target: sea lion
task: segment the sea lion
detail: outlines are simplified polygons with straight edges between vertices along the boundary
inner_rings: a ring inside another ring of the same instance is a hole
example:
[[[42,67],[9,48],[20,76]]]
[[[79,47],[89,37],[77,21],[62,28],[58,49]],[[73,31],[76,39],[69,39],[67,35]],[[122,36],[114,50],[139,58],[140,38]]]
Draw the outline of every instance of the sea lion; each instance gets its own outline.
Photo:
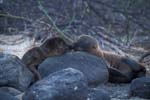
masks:
[[[145,76],[146,72],[146,70],[144,66],[138,62],[128,57],[123,56],[111,53],[112,52],[105,51],[100,48],[99,43],[94,37],[87,35],[81,35],[78,39],[78,40],[73,43],[72,48],[73,49],[76,51],[84,51],[105,59],[106,61],[110,66],[108,69],[109,71],[109,80],[110,82],[121,83],[131,82],[132,79],[139,77]]]
[[[62,38],[58,37],[53,37],[55,38],[50,38],[46,40],[43,44],[40,45],[42,46],[37,47],[33,47],[33,48],[29,50],[23,55],[22,60],[25,65],[27,65],[27,66],[30,70],[31,71],[32,71],[34,75],[36,80],[40,80],[41,78],[41,77],[38,71],[37,72],[37,67],[42,61],[48,57],[57,56],[61,55],[67,52],[69,48],[69,46],[67,44]]]

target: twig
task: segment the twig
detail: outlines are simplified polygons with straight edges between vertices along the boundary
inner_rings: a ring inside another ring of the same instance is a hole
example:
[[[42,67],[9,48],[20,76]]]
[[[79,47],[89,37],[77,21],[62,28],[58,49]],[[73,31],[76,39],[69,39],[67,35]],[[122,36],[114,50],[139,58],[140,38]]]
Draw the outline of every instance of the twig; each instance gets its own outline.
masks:
[[[147,52],[142,56],[141,57],[139,60],[139,62],[141,62],[145,59],[144,58],[150,55],[150,51]]]
[[[128,42],[127,46],[130,47],[132,42],[133,42],[138,32],[137,30],[136,30],[133,35],[132,39]]]
[[[104,38],[100,36],[100,38],[99,36],[100,40],[103,40],[102,43],[109,46],[110,48],[114,50],[118,53],[124,56],[128,55],[120,49],[118,47],[107,40],[105,39],[104,41]],[[97,32],[96,33],[99,35]],[[92,30],[91,32],[93,32]],[[95,32],[94,31],[94,33],[95,33]]]
[[[145,30],[147,30],[149,32],[150,31],[149,28],[145,27],[140,21],[136,20],[136,18],[135,17],[143,14],[141,13],[137,13],[129,11],[126,11],[126,13],[123,9],[119,8],[119,9],[114,6],[111,5],[99,0],[91,0],[91,2],[98,3],[105,6],[109,8],[112,8],[110,9],[114,12],[122,13],[123,14],[127,14],[133,17],[128,18],[134,23],[137,24]],[[143,16],[148,19],[148,17],[144,15]],[[90,6],[92,6],[90,2],[89,1]],[[99,15],[101,14],[97,14],[101,17],[103,17]],[[97,10],[98,12],[98,9]]]
[[[116,44],[118,46],[123,47],[124,45],[124,44],[120,42],[116,39],[112,38],[107,35],[100,32],[96,32],[99,36],[112,43]]]
[[[71,25],[75,18],[75,12],[74,12],[70,22],[69,21],[68,27],[67,25],[63,31],[64,33],[67,29],[68,31],[68,29]]]
[[[0,16],[5,17],[10,17],[11,18],[24,20],[30,22],[32,22],[32,20],[24,17],[12,15],[10,14],[0,14]]]
[[[52,24],[52,25],[57,32],[59,33],[62,38],[70,44],[74,42],[69,38],[57,27],[55,22],[53,20],[49,15],[47,11],[46,11],[42,5],[40,0],[38,0],[39,7],[49,20]]]

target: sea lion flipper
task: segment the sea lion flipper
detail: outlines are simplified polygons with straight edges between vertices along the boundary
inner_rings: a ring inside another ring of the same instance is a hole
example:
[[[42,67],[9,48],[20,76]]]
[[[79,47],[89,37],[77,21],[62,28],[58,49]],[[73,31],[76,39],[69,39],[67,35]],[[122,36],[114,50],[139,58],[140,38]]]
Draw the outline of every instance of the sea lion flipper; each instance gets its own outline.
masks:
[[[130,58],[123,58],[121,59],[122,61],[123,62],[129,66],[131,67],[129,68],[131,68],[133,72],[139,73],[139,72],[143,73],[143,77],[146,73],[146,68],[140,63]]]
[[[114,68],[110,67],[109,68],[109,82],[118,83],[126,82],[130,82],[132,80],[129,78],[118,70]]]
[[[31,66],[33,67],[29,67],[33,74],[34,74],[35,80],[41,80],[42,79],[40,74],[37,70],[35,66]]]

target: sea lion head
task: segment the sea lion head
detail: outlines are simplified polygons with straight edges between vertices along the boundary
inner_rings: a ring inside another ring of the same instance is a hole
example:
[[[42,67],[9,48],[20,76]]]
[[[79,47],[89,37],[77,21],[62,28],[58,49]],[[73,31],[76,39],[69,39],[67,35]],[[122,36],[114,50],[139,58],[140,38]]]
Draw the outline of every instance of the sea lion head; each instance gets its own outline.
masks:
[[[88,35],[81,35],[77,41],[73,44],[72,48],[76,51],[83,51],[91,53],[97,52],[95,51],[99,50],[99,44],[97,40],[93,37]]]
[[[53,37],[55,38],[51,38],[45,41],[40,47],[41,48],[42,48],[46,55],[49,56],[55,56],[60,55],[65,53],[69,50],[69,46],[68,45],[62,38],[58,37]]]

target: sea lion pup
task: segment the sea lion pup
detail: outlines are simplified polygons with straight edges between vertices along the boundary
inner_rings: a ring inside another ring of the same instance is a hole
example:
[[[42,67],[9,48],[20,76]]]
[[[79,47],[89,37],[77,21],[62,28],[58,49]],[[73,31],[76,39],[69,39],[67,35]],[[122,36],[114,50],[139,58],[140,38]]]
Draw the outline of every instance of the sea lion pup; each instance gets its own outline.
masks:
[[[120,83],[124,83],[129,82],[133,79],[139,77],[145,76],[146,72],[146,70],[144,66],[139,63],[135,61],[130,58],[114,54],[113,53],[101,50],[98,42],[96,39],[88,35],[81,35],[77,41],[72,45],[72,49],[74,49],[76,51],[85,51],[94,55],[104,58],[106,61],[110,66],[108,69],[109,71],[109,81],[111,82]]]
[[[41,78],[41,77],[38,71],[37,72],[37,67],[42,61],[48,57],[56,56],[61,55],[68,51],[69,48],[67,44],[63,39],[59,37],[54,37],[56,38],[51,38],[46,40],[43,44],[40,45],[42,46],[36,47],[35,47],[31,49],[24,54],[22,58],[23,63],[25,63],[31,72],[33,72],[34,75],[36,80],[40,80]]]

